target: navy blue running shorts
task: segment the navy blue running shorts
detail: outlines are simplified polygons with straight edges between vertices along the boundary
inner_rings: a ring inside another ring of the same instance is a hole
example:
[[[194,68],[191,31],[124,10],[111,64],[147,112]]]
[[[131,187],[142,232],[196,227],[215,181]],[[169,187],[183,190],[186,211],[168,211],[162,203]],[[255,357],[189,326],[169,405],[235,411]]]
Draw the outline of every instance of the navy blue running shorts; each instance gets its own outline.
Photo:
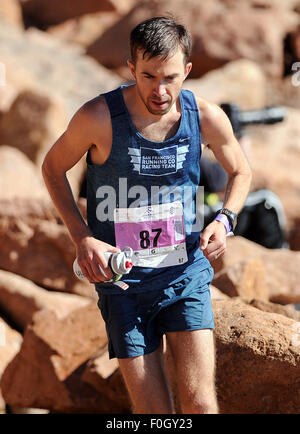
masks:
[[[167,332],[207,329],[215,329],[209,286],[213,276],[213,271],[211,267],[191,276],[185,277],[177,283],[162,290],[151,290],[147,292],[144,288],[140,293],[129,293],[125,291],[121,294],[99,294],[98,305],[106,325],[108,340],[109,359],[134,357],[150,353],[157,349],[160,345],[162,336]]]

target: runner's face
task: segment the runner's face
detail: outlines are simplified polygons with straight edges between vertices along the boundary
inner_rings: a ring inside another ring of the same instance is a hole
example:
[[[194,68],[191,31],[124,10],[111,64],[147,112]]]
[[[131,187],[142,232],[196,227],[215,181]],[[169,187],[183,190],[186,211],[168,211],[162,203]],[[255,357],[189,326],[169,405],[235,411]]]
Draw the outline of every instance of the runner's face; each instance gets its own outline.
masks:
[[[179,96],[183,82],[187,76],[191,69],[191,62],[185,66],[183,53],[181,49],[178,49],[175,54],[164,60],[159,56],[149,59],[143,59],[142,52],[138,50],[135,64],[129,61],[128,62],[129,67],[136,81],[137,90],[140,98],[149,112],[155,115],[162,115],[169,112]]]

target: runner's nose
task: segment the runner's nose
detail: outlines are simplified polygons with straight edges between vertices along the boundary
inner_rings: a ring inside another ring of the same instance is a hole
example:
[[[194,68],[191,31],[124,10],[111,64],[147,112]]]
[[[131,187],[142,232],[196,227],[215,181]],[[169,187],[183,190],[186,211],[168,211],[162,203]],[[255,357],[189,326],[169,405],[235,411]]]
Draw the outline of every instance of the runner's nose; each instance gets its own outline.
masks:
[[[160,97],[160,98],[164,96],[166,94],[166,90],[165,83],[163,82],[159,82],[159,83],[155,85],[154,91],[154,95]]]

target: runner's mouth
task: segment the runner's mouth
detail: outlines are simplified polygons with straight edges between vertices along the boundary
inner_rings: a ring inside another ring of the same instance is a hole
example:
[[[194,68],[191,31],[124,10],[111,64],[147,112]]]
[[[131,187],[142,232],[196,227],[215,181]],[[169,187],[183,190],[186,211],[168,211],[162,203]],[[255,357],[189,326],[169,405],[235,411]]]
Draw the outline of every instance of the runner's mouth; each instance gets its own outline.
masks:
[[[160,107],[168,103],[168,101],[156,101],[152,100],[152,103],[157,106]]]

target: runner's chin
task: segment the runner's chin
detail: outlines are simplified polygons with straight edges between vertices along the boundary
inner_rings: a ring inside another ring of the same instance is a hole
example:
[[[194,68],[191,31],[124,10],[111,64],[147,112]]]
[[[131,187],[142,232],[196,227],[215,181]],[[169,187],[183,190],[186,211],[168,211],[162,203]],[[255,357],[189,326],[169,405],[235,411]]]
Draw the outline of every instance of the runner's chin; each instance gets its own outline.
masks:
[[[150,113],[151,112],[153,114],[163,114],[168,113],[171,107],[171,104],[168,102],[161,103],[157,103],[153,101],[151,101],[148,105],[147,107]]]

